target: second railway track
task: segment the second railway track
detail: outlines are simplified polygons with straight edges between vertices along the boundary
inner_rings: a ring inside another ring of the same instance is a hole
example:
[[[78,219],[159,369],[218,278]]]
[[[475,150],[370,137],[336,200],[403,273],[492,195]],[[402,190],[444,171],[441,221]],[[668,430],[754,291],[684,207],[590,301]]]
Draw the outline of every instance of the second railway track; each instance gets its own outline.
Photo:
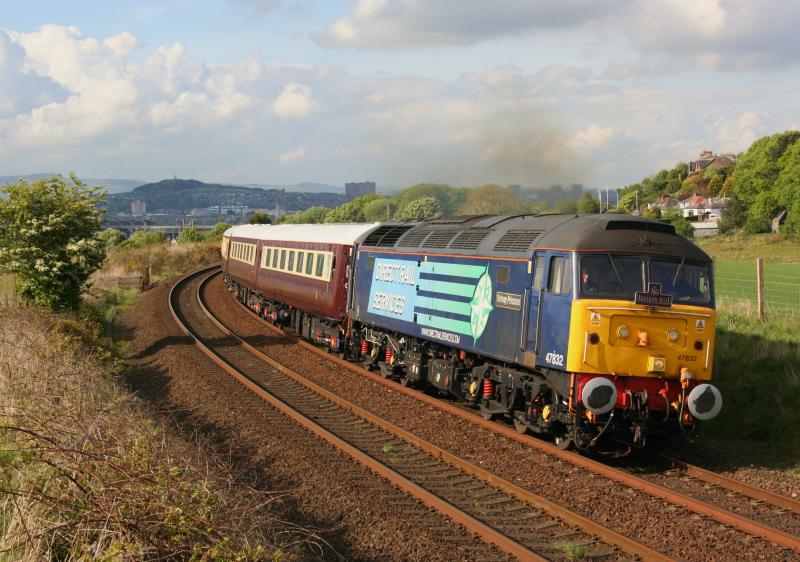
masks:
[[[666,560],[670,558],[507,481],[367,412],[314,384],[245,343],[214,317],[202,303],[201,295],[209,274],[198,272],[181,280],[170,293],[171,313],[180,326],[212,360],[240,382],[302,425],[404,490],[509,554],[523,560],[558,559],[576,551],[593,560],[620,560],[635,557],[648,560]]]

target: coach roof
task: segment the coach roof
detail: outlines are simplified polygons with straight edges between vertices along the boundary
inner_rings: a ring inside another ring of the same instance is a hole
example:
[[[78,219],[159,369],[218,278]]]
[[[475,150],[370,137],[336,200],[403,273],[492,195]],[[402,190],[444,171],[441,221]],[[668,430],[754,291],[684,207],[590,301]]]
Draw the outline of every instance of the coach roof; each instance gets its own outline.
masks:
[[[703,251],[686,239],[676,234],[672,225],[630,215],[606,213],[587,215],[526,215],[445,217],[426,221],[386,223],[364,235],[359,242],[366,248],[370,247],[429,253],[492,256],[527,256],[537,248],[563,249],[567,250],[631,252],[672,255],[705,261],[710,259]]]
[[[352,245],[358,238],[379,226],[375,223],[363,224],[349,224],[291,224],[269,225],[240,225],[229,228],[225,231],[224,236],[256,240],[282,242],[326,243],[333,244]]]

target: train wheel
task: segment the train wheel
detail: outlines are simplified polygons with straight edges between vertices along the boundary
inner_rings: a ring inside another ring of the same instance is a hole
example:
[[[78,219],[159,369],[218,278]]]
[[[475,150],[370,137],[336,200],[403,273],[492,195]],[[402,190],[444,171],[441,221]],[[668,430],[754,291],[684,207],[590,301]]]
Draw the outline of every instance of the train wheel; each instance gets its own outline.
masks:
[[[572,440],[566,432],[562,435],[556,435],[554,439],[555,444],[559,449],[564,450],[569,449],[572,444]]]
[[[516,418],[514,418],[514,425],[517,432],[521,434],[525,434],[528,430],[528,424],[525,422]]]
[[[401,376],[399,380],[400,384],[405,387],[413,387],[413,381],[407,376]]]

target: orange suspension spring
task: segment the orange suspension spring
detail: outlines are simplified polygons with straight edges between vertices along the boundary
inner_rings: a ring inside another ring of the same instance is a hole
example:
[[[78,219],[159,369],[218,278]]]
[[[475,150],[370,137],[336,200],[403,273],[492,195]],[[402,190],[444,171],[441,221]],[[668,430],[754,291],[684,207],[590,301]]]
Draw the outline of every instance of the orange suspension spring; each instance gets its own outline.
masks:
[[[386,348],[385,355],[385,362],[390,363],[392,358],[393,353],[392,350],[391,346],[387,346]]]
[[[489,379],[483,379],[483,398],[487,399],[493,397],[493,381]]]
[[[366,340],[362,340],[361,343],[361,353],[362,355],[366,355],[368,351],[368,343]]]

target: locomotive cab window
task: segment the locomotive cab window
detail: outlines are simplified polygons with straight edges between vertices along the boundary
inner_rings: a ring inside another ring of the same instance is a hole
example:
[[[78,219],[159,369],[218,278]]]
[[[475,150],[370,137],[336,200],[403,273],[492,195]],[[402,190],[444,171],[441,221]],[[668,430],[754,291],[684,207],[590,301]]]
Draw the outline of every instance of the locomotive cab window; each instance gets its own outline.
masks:
[[[583,256],[580,262],[579,280],[581,293],[584,297],[595,298],[606,298],[634,300],[636,291],[644,291],[644,273],[643,269],[644,261],[642,257],[622,256],[609,253],[603,255]]]
[[[541,290],[543,286],[545,263],[543,259],[540,257],[535,259],[534,265],[534,269],[533,290],[537,291],[537,292]]]

